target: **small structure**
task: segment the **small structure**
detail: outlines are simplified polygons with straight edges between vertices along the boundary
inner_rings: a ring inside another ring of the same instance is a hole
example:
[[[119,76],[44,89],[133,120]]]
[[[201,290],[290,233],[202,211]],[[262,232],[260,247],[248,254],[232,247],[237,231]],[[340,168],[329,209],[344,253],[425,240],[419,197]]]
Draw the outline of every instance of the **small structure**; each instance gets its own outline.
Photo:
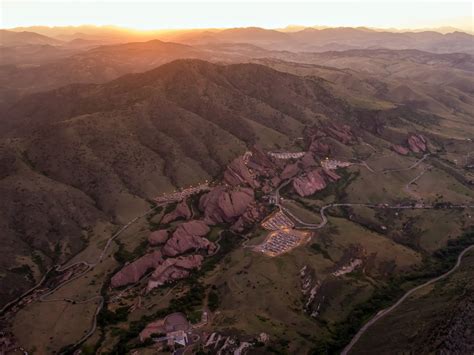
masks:
[[[168,315],[163,319],[150,323],[143,329],[139,336],[141,342],[143,342],[151,337],[157,343],[166,341],[169,346],[177,344],[185,346],[189,343],[188,332],[191,327],[186,317],[183,313],[177,312]]]
[[[303,157],[306,153],[307,152],[269,152],[268,155],[273,158],[278,159],[284,160],[293,159],[298,159]]]

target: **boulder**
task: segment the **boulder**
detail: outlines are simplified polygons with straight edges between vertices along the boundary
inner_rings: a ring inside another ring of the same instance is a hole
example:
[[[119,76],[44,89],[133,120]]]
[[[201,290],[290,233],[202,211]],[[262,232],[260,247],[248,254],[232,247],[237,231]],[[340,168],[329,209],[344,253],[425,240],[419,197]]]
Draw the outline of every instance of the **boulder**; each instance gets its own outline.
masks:
[[[344,144],[348,144],[354,141],[354,136],[352,134],[350,126],[334,122],[332,122],[326,126],[324,130],[328,135],[329,136],[339,141]]]
[[[260,221],[267,215],[267,211],[264,205],[253,202],[247,209],[232,226],[231,230],[238,232],[242,232],[248,227],[252,226],[256,223]]]
[[[277,187],[278,187],[281,182],[281,181],[280,177],[276,176],[275,176],[270,180],[271,186],[272,186],[276,188]]]
[[[161,222],[163,224],[167,224],[176,220],[179,218],[183,218],[183,219],[187,220],[192,217],[192,213],[185,199],[179,203],[173,211],[169,213],[164,216]]]
[[[247,184],[254,188],[258,188],[260,185],[258,181],[254,179],[253,175],[249,170],[243,157],[242,156],[233,160],[227,167],[224,173],[224,181],[230,185],[235,186],[243,184]]]
[[[188,277],[191,270],[198,268],[201,266],[203,259],[202,255],[191,255],[187,256],[182,256],[175,258],[169,258],[167,259],[157,267],[151,276],[147,286],[147,292],[155,288],[165,284],[171,281],[177,280]]]
[[[111,282],[111,287],[115,288],[138,282],[149,269],[154,268],[160,264],[163,260],[162,255],[160,251],[156,251],[151,253],[147,254],[132,262],[125,266],[112,277]]]
[[[336,181],[340,179],[340,177],[334,170],[324,169],[323,170],[324,174],[327,182],[332,182]]]
[[[292,163],[294,164],[290,164],[286,165],[282,172],[280,176],[281,180],[286,180],[292,178],[298,174],[300,170],[297,163]]]
[[[230,189],[224,186],[216,187],[208,193],[202,196],[199,202],[199,209],[204,212],[205,218],[205,222],[209,224],[213,224],[227,222],[233,222],[245,212],[250,203],[254,202],[254,194],[253,189],[249,188],[241,187]]]
[[[411,151],[415,153],[425,152],[427,149],[426,140],[422,135],[418,134],[412,134],[408,139],[408,145]]]
[[[149,338],[154,334],[164,334],[166,331],[164,324],[164,319],[160,319],[160,320],[147,324],[147,326],[140,332],[139,337],[141,342],[143,342]]]
[[[330,153],[330,149],[329,145],[325,143],[318,139],[314,139],[311,144],[309,150],[310,151],[321,158],[323,157],[327,157]]]
[[[407,155],[409,153],[409,149],[406,148],[400,145],[392,145],[392,150],[401,155]]]
[[[158,231],[154,231],[149,235],[148,240],[149,244],[152,246],[163,244],[168,240],[169,236],[169,231],[167,230],[156,230]]]
[[[303,197],[311,195],[318,191],[322,190],[326,187],[328,182],[336,181],[340,178],[335,172],[317,168],[307,173],[302,176],[293,179],[293,187],[298,194]]]
[[[344,144],[354,143],[356,140],[353,134],[352,135],[351,127],[348,125],[334,121],[324,121],[317,125],[307,129],[305,134],[310,137],[312,142],[316,141],[320,138],[325,137],[330,137]],[[312,150],[310,146],[311,152],[320,147],[316,146],[314,146]],[[325,146],[323,150],[327,150]]]
[[[323,175],[321,169],[316,169],[309,172],[304,175],[297,178],[293,179],[293,187],[297,193],[301,196],[307,196],[311,195],[320,190],[324,189],[327,185]]]
[[[303,157],[301,160],[302,166],[303,164],[304,169],[308,169],[308,168],[317,166],[319,165],[315,160],[313,155],[312,152],[307,152]]]
[[[251,170],[258,175],[263,176],[274,176],[276,171],[277,165],[269,158],[267,154],[257,147],[253,147],[251,151],[252,153],[247,163],[247,167]]]
[[[211,229],[202,221],[195,220],[180,224],[173,234],[173,236],[167,241],[162,250],[164,255],[169,256],[175,256],[193,250],[204,249],[211,253],[215,248],[215,245],[204,237]]]

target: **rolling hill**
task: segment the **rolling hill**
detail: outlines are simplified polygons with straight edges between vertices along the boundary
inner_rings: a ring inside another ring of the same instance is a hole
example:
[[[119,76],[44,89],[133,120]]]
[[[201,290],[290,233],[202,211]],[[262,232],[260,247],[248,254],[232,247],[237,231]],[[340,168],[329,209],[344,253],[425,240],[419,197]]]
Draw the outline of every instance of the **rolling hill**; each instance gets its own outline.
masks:
[[[43,35],[33,32],[25,31],[19,32],[1,29],[0,32],[0,46],[7,46],[30,45],[61,45],[62,41]]]
[[[183,60],[170,63],[148,72],[128,75],[105,84],[73,85],[26,97],[6,112],[1,126],[3,151],[1,165],[2,215],[1,220],[11,242],[2,246],[9,257],[3,259],[5,276],[1,282],[10,286],[2,296],[3,302],[24,290],[28,283],[23,277],[5,269],[31,257],[40,250],[45,267],[54,260],[56,253],[64,261],[84,245],[88,229],[90,234],[96,224],[109,222],[122,223],[133,213],[147,208],[149,199],[165,191],[209,179],[220,173],[225,165],[253,143],[268,147],[283,146],[302,133],[304,126],[324,119],[341,117],[349,108],[344,101],[334,96],[322,82],[313,78],[305,79],[253,64],[221,66],[195,60]],[[13,247],[16,242],[26,246],[20,250]],[[67,233],[68,239],[57,239]]]

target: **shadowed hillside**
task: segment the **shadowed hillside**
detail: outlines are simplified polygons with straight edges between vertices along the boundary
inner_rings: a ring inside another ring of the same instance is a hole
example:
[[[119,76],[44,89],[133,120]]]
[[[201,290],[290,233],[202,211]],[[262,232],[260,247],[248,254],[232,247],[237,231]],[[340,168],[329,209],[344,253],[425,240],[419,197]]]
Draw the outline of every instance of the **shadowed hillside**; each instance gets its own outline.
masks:
[[[55,258],[64,258],[73,254],[86,242],[87,231],[100,221],[125,222],[139,211],[144,211],[148,206],[147,200],[165,191],[210,179],[220,173],[233,158],[245,151],[247,146],[258,144],[266,147],[285,146],[291,139],[301,135],[305,125],[330,118],[339,119],[350,108],[344,101],[335,97],[321,81],[313,78],[302,78],[253,64],[220,66],[201,61],[184,60],[171,63],[142,74],[128,75],[103,85],[74,85],[26,97],[11,108],[4,117],[2,132],[16,138],[3,138],[1,167],[2,211],[1,222],[11,242],[1,244],[5,255],[3,268],[14,266],[17,256],[28,259],[35,253],[41,252],[44,266],[50,265]],[[5,301],[26,287],[28,282],[13,272],[0,282],[11,287],[1,298]],[[19,243],[25,247],[17,249],[11,246]],[[66,233],[69,238],[58,238]]]

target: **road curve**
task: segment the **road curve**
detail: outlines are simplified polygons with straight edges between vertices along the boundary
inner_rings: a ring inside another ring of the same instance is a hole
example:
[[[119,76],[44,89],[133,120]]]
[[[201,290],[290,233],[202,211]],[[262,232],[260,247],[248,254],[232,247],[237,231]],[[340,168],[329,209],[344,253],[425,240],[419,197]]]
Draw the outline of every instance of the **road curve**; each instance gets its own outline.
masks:
[[[463,250],[458,256],[456,264],[449,271],[422,284],[406,292],[395,304],[390,307],[386,309],[381,311],[365,324],[352,339],[350,343],[345,347],[341,353],[341,355],[346,355],[350,352],[353,347],[365,332],[375,323],[380,319],[390,313],[403,303],[407,298],[420,289],[432,284],[447,277],[451,274],[458,269],[465,254],[470,251],[474,249],[474,245],[471,245]]]

